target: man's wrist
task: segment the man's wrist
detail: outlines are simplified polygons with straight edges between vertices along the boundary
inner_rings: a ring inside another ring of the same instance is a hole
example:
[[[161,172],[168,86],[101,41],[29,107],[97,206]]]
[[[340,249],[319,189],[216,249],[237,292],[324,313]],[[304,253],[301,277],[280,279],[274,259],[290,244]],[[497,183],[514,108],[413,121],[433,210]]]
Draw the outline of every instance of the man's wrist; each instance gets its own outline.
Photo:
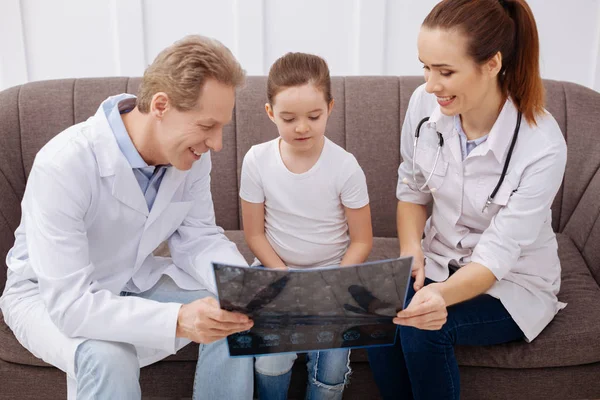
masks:
[[[183,317],[185,310],[184,311],[185,304],[182,304],[178,312],[176,328],[176,337],[179,338],[186,338],[185,331],[183,328],[182,322],[184,317]]]

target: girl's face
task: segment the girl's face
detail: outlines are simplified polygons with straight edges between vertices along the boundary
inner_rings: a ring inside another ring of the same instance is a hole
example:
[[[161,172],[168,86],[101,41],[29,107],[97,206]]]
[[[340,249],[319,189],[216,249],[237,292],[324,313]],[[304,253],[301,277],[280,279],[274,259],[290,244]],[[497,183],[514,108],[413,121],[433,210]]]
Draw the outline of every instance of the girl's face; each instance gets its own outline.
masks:
[[[427,92],[436,95],[442,113],[449,116],[477,112],[478,108],[485,104],[489,95],[494,93],[499,89],[497,76],[501,67],[501,58],[499,53],[482,65],[478,65],[467,53],[467,39],[463,34],[456,30],[433,29],[422,27],[418,37],[418,47],[419,59],[423,64]]]
[[[328,104],[325,99],[324,93],[310,83],[305,85],[286,88],[273,97],[273,104],[266,103],[265,108],[269,117],[277,126],[281,139],[295,151],[302,152],[320,151],[326,127],[327,121],[333,107],[333,100]]]

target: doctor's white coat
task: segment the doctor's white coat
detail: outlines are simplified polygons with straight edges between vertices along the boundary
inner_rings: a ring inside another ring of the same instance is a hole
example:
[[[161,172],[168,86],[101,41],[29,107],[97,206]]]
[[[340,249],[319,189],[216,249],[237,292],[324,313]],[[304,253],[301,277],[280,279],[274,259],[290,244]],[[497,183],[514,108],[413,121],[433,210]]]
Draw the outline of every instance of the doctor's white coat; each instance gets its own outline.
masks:
[[[130,343],[136,346],[142,366],[158,361],[189,342],[175,338],[176,324],[180,304],[156,302],[132,296],[118,296],[122,289],[140,293],[151,288],[164,273],[169,276],[182,288],[191,290],[206,289],[215,292],[211,261],[247,265],[235,245],[224,236],[222,229],[216,226],[210,187],[211,154],[207,153],[188,171],[180,171],[172,167],[166,171],[154,204],[150,212],[130,166],[118,146],[101,106],[93,117],[64,131],[51,140],[37,155],[29,177],[22,205],[22,220],[17,230],[15,244],[7,256],[8,279],[0,304],[5,320],[22,345],[38,357],[74,376],[74,355],[77,347],[85,338]],[[173,259],[154,257],[151,253],[167,238]]]

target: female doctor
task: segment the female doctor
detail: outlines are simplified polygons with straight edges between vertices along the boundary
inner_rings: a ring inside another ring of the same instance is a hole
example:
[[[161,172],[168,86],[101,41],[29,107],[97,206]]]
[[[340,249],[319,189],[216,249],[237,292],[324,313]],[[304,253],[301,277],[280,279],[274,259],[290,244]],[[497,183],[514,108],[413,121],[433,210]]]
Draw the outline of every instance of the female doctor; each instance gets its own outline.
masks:
[[[412,94],[402,131],[401,150],[403,161],[399,168],[397,221],[401,255],[414,256],[413,279],[407,301],[408,305],[393,321],[400,326],[396,346],[369,350],[370,363],[382,396],[387,399],[458,399],[460,394],[459,368],[454,353],[453,345],[490,345],[523,339],[533,341],[564,305],[557,300],[561,272],[555,235],[552,230],[550,206],[561,184],[566,162],[566,144],[556,121],[544,108],[544,92],[539,70],[539,45],[536,25],[530,9],[525,0],[444,0],[437,5],[424,20],[418,39],[418,54],[423,66],[426,83]],[[426,205],[432,201],[432,217],[426,218]]]

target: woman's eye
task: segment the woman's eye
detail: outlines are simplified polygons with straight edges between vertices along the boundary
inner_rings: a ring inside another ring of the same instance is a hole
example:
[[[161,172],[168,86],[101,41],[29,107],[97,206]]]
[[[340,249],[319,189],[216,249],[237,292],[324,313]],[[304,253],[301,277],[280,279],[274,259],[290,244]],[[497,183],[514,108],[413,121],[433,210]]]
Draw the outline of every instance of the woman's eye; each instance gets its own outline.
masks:
[[[445,77],[448,77],[452,75],[453,73],[453,71],[441,71],[440,74]]]
[[[422,68],[427,71],[429,71],[429,67],[425,65],[424,64]]]

